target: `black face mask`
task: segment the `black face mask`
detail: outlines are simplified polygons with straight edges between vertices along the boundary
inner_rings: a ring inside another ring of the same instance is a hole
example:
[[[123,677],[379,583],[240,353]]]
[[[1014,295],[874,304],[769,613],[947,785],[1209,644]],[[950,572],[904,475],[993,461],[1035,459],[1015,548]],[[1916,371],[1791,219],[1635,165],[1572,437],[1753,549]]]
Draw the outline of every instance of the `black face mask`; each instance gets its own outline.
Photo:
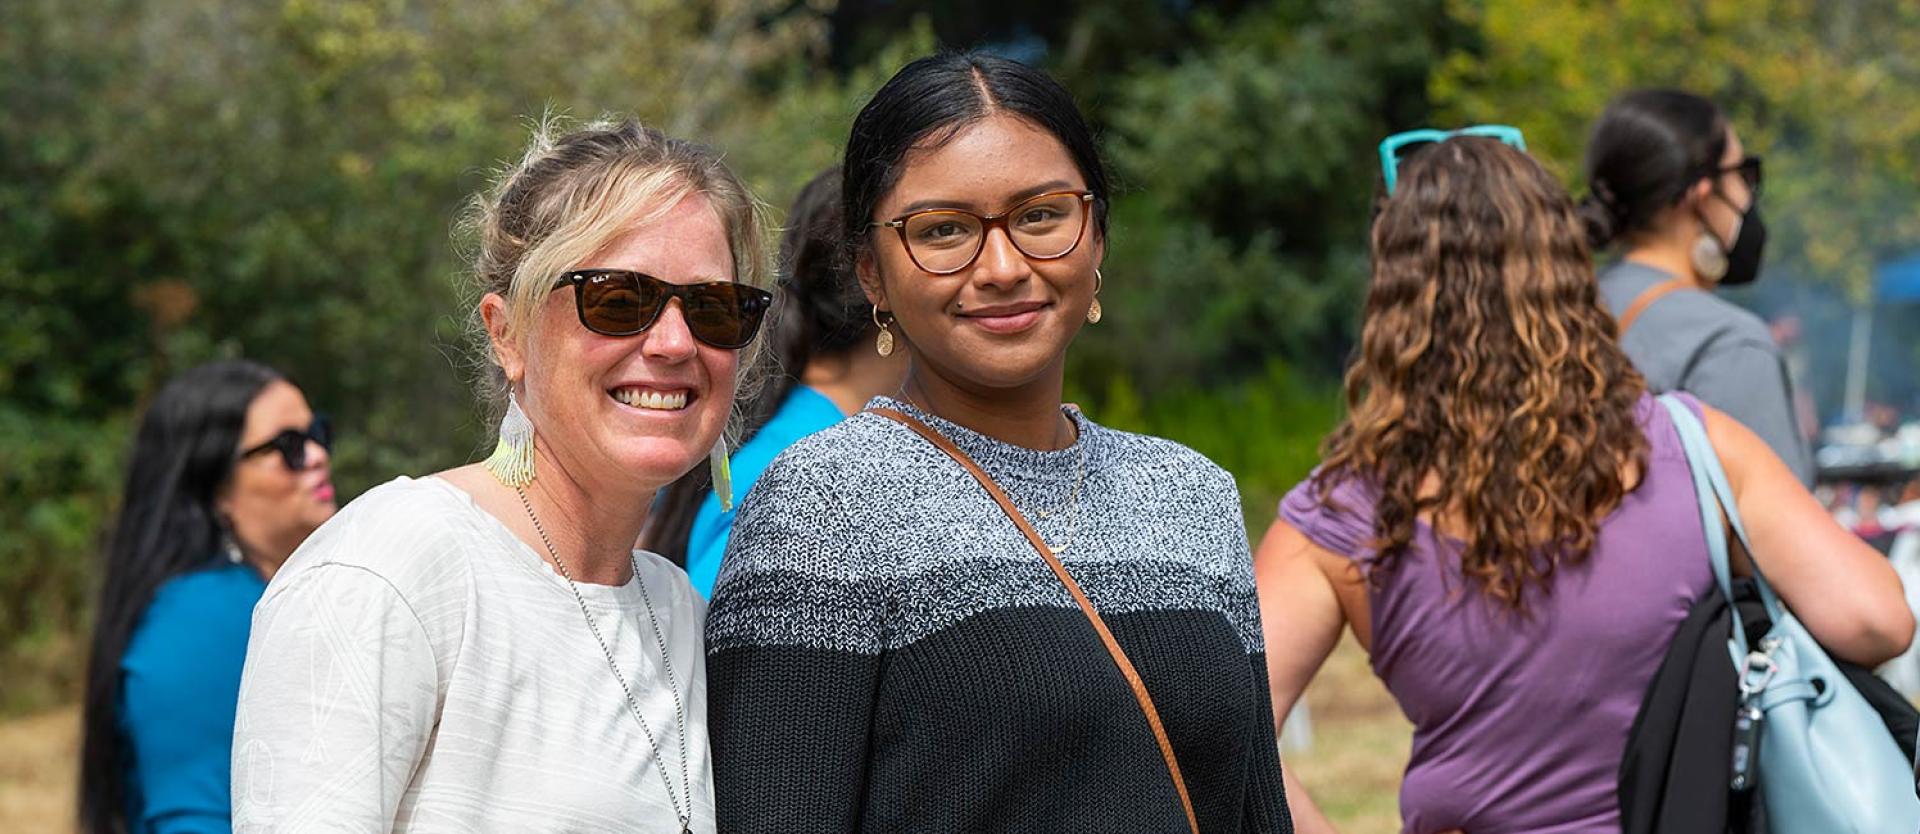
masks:
[[[1743,215],[1732,247],[1722,247],[1728,261],[1727,273],[1717,283],[1722,286],[1739,286],[1753,283],[1758,277],[1767,236],[1767,231],[1756,199]]]

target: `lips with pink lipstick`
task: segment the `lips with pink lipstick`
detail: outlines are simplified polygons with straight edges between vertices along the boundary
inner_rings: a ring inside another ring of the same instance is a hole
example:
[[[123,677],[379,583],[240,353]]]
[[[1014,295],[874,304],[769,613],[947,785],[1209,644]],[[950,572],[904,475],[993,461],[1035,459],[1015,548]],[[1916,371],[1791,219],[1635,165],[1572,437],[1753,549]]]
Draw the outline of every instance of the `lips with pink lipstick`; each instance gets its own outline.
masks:
[[[325,502],[331,502],[335,500],[335,489],[329,480],[320,482],[312,491],[313,497],[316,501]]]
[[[1021,332],[1031,328],[1039,322],[1043,311],[1052,305],[1048,302],[1032,301],[1016,303],[994,305],[973,309],[967,309],[956,316],[995,334],[1011,334]]]

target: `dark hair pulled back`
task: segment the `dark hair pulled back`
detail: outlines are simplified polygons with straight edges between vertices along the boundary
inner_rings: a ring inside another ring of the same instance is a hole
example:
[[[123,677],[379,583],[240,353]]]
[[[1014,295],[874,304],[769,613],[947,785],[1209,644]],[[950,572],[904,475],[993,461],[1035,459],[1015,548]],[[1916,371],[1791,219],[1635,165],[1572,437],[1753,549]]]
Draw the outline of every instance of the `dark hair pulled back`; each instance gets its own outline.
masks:
[[[1727,146],[1728,124],[1722,111],[1711,101],[1687,92],[1668,89],[1643,89],[1627,93],[1610,103],[1594,126],[1589,137],[1584,167],[1590,193],[1578,205],[1592,247],[1598,251],[1625,236],[1649,229],[1661,211],[1679,201],[1696,181],[1712,174]]]
[[[242,359],[204,364],[180,374],[159,391],[141,419],[132,449],[120,508],[104,556],[100,592],[85,679],[78,801],[81,830],[90,834],[131,830],[125,780],[132,759],[119,725],[120,664],[137,624],[159,588],[173,577],[218,562],[224,524],[215,507],[216,496],[232,474],[249,407],[263,390],[284,376],[264,365]]]
[[[911,61],[882,86],[855,119],[846,147],[843,169],[842,204],[845,251],[850,263],[865,251],[876,207],[898,182],[910,151],[943,144],[965,126],[999,112],[1015,114],[1054,136],[1065,147],[1095,198],[1094,219],[1101,234],[1106,234],[1109,182],[1091,129],[1068,91],[1044,71],[1015,61],[982,52],[943,52]]]

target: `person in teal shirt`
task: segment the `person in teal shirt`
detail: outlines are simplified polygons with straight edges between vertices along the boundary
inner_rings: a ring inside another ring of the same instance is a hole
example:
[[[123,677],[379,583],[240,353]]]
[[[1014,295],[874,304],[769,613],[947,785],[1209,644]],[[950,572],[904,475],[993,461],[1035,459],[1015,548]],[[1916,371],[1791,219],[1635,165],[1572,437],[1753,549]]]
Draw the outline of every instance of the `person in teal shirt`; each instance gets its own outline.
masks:
[[[329,471],[330,432],[326,420],[313,415],[301,390],[266,365],[233,359],[190,369],[162,388],[142,418],[131,453],[123,502],[107,547],[86,680],[78,816],[84,834],[222,834],[233,831],[229,780],[236,709],[252,614],[272,575],[308,535],[336,511]]]
[[[731,457],[733,510],[724,510],[703,466],[661,492],[641,545],[684,566],[695,589],[709,597],[719,572],[736,510],[766,467],[791,444],[860,410],[873,397],[897,391],[906,372],[905,351],[880,353],[875,311],[865,302],[851,273],[841,267],[839,252],[840,177],[837,166],[818,175],[803,188],[790,210],[781,244],[781,291],[768,321],[768,347],[761,359],[775,369],[766,387],[742,408],[745,441]]]
[[[139,823],[130,830],[144,832],[196,832],[229,831],[230,741],[253,608],[264,592],[267,582],[254,567],[216,558],[212,564],[169,579],[155,594],[118,665],[122,676],[119,730],[130,740],[129,819]]]

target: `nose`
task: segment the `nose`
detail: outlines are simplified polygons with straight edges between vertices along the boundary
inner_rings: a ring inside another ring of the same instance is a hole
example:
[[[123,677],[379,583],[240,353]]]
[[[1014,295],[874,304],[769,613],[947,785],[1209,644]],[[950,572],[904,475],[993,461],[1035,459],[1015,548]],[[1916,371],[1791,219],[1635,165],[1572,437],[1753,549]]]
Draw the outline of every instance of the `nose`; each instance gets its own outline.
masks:
[[[330,452],[316,440],[309,439],[305,441],[306,469],[311,470],[325,470],[330,464]]]
[[[1031,268],[1025,256],[1013,244],[1004,227],[996,227],[988,230],[971,276],[972,282],[980,286],[1001,289],[1014,287],[1031,276]]]
[[[647,358],[670,362],[686,361],[696,354],[697,346],[686,321],[682,304],[678,298],[670,300],[651,327],[644,333],[642,349]]]

